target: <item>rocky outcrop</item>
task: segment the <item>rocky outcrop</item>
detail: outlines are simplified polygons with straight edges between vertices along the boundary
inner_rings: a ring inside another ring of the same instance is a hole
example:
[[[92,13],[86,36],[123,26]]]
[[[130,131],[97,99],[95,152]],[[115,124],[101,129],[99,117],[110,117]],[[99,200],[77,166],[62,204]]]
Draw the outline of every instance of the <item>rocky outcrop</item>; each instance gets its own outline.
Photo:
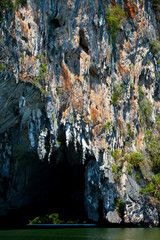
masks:
[[[154,11],[151,6],[151,1],[137,1],[127,0],[122,1],[76,0],[71,1],[45,0],[38,1],[28,0],[26,4],[17,10],[4,11],[0,27],[0,124],[0,184],[1,188],[0,203],[0,214],[5,215],[11,209],[17,209],[37,201],[37,196],[45,198],[45,185],[34,193],[39,185],[34,176],[38,177],[42,183],[44,164],[47,169],[65,161],[75,170],[82,165],[85,180],[83,183],[86,191],[78,191],[84,194],[82,198],[89,219],[96,222],[100,220],[111,223],[121,223],[141,225],[159,225],[158,206],[152,202],[149,196],[144,196],[139,193],[140,189],[146,185],[145,180],[151,177],[152,173],[146,150],[145,135],[145,130],[151,130],[157,116],[160,112],[159,71],[159,43],[156,39],[158,28]],[[125,12],[126,18],[119,13],[117,18],[118,24],[115,36],[106,16],[109,7],[108,14],[114,14],[111,9],[115,9],[118,3]],[[143,152],[143,160],[138,166],[134,166],[125,156],[134,152]],[[64,148],[71,150],[69,154],[64,155]],[[114,153],[118,150],[118,158]],[[46,184],[50,181],[48,177]],[[40,195],[41,190],[44,194]]]

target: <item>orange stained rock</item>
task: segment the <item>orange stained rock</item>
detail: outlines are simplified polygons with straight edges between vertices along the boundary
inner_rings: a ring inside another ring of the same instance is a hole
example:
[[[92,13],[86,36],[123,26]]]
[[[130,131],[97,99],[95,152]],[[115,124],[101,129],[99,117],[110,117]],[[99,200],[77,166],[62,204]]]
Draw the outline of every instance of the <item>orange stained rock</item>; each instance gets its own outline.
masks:
[[[33,60],[34,63],[36,63],[37,59],[34,55],[33,57],[32,55],[31,60]]]
[[[82,51],[80,55],[80,61],[81,65],[88,66],[90,65],[90,54],[89,56],[86,52]]]
[[[116,6],[116,4],[115,0],[110,0],[112,6]]]
[[[19,12],[15,12],[15,15],[19,20],[21,24],[22,28],[24,31],[27,38],[28,39],[30,35],[31,30],[27,27],[26,26],[26,25],[22,20],[20,16],[20,13]]]
[[[95,125],[98,119],[99,115],[99,111],[96,109],[92,107],[91,108],[91,115],[94,125]]]
[[[118,125],[120,130],[123,130],[124,128],[124,123],[122,121],[121,117],[119,116],[116,117],[117,123]]]
[[[65,64],[66,63],[62,63],[61,70],[62,68],[62,72],[63,86],[63,90],[67,90],[71,93],[73,89],[72,83],[70,78],[70,74],[68,69]]]
[[[123,0],[125,13],[126,13],[127,17],[133,18],[137,18],[138,8],[136,4],[135,0]]]
[[[106,143],[104,138],[103,139],[101,139],[101,141],[99,142],[99,144],[102,150],[102,148],[106,148]],[[99,131],[99,135],[102,132],[103,129],[103,127],[101,128],[101,126],[99,128],[100,131]],[[99,125],[98,125],[99,126]],[[101,129],[101,130],[100,129]]]
[[[70,7],[72,7],[73,4],[71,0],[67,0],[67,5]]]
[[[123,73],[123,72],[127,74],[131,73],[130,72],[129,68],[127,67],[122,67],[121,63],[119,61],[118,66],[118,68],[121,73]]]
[[[130,41],[126,41],[125,39],[124,44],[124,46],[125,50],[129,50],[129,53],[131,49],[131,45]]]
[[[144,139],[143,134],[142,127],[140,127],[139,134],[137,140],[137,149],[139,152],[142,148],[143,150],[143,137]]]
[[[77,95],[73,97],[73,106],[76,111],[80,114],[82,113],[83,105],[83,95],[81,94],[77,94]]]
[[[69,107],[63,112],[63,116],[65,119],[66,115],[70,112],[71,107]]]
[[[95,136],[100,135],[103,129],[103,124],[98,124],[98,125],[94,127],[93,132],[94,137]]]

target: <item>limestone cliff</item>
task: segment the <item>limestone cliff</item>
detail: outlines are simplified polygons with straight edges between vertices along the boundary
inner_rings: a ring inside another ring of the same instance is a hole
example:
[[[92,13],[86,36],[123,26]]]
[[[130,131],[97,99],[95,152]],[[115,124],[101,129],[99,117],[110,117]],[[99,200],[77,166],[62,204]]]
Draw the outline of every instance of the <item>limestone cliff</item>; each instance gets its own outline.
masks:
[[[147,194],[140,194],[140,190],[150,183],[153,172],[158,173],[159,163],[151,163],[155,160],[150,147],[151,133],[157,142],[157,157],[160,149],[159,137],[160,133],[159,121],[160,107],[160,63],[159,58],[160,54],[158,36],[159,26],[158,5],[157,1],[142,0],[80,0],[28,0],[22,6],[9,10],[5,8],[1,10],[0,37],[0,187],[0,214],[5,215],[11,210],[15,210],[51,197],[51,201],[55,199],[56,191],[61,187],[61,198],[66,198],[62,193],[68,185],[72,185],[75,177],[75,183],[72,200],[77,199],[84,204],[88,219],[96,222],[101,221],[112,223],[120,223],[158,226],[159,222],[157,201],[152,201],[154,197]],[[59,181],[57,170],[59,174],[66,163],[73,179],[66,184],[68,176],[64,168],[60,177],[62,182],[56,187]],[[79,182],[74,175],[79,173],[78,178],[83,174],[83,180]],[[155,189],[151,195],[158,196],[159,188]],[[153,2],[157,3],[156,8]]]

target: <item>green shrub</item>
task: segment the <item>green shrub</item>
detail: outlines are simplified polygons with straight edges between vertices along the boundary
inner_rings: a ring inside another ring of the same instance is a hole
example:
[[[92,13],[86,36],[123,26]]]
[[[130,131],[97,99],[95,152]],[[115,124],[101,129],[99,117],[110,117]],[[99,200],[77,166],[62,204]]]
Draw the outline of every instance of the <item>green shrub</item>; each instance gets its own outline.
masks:
[[[151,116],[152,114],[153,108],[152,104],[146,96],[146,95],[142,89],[141,85],[140,87],[139,85],[139,100],[140,116],[140,123],[144,123],[145,122],[148,127],[149,125],[151,120]]]
[[[129,173],[132,177],[132,173],[133,173],[131,164],[129,162],[127,163],[127,167],[128,175]]]
[[[132,152],[130,155],[130,163],[135,167],[139,167],[140,164],[143,160],[143,155],[141,153],[137,152]]]
[[[61,142],[59,141],[57,141],[58,146],[60,147],[61,146]]]
[[[121,158],[121,150],[115,149],[114,153],[112,155],[115,160],[117,160]]]
[[[108,121],[103,127],[105,131],[109,130],[111,125],[112,125],[113,122],[112,121]]]
[[[115,199],[115,208],[116,210],[119,214],[121,217],[123,214],[124,206],[123,199],[121,198],[117,199]]]
[[[141,177],[141,176],[139,172],[136,172],[135,177],[137,182],[140,183]]]
[[[152,176],[151,181],[151,183],[146,186],[146,187],[140,190],[140,193],[143,194],[149,193],[150,194],[156,198],[159,202],[160,204],[160,173],[159,173],[156,175]]]
[[[15,0],[15,2],[14,2],[10,0],[1,0],[0,3],[0,12],[5,11],[13,10],[14,9],[18,7],[19,6],[24,6],[26,4],[27,0]]]
[[[140,85],[138,90],[139,96],[139,101],[143,101],[142,100],[145,96],[145,95],[144,91],[143,91],[141,86]]]
[[[117,181],[117,179],[118,181],[121,176],[122,174],[122,168],[121,167],[123,166],[119,166],[115,163],[113,163],[112,166],[113,175],[113,179]]]
[[[43,216],[39,216],[35,218],[34,219],[29,221],[29,224],[61,224],[64,222],[60,220],[59,217],[58,213],[54,213],[52,214]]]
[[[1,62],[0,65],[0,71],[4,71],[6,67],[7,66],[4,66]]]
[[[112,9],[108,8],[107,9],[107,14],[105,18],[107,23],[107,27],[110,35],[113,41],[115,41],[115,40],[117,33],[117,32],[120,28],[120,26],[123,22],[126,17],[125,12],[122,10],[120,5],[116,5],[118,6],[114,6],[110,8]]]
[[[130,94],[133,92],[134,88],[134,83],[130,83]]]
[[[160,172],[160,116],[158,115],[157,114],[156,120],[152,127],[152,132],[151,130],[146,131],[145,135],[146,147],[147,145],[146,151],[148,152],[148,156],[149,156],[152,168],[152,170],[156,173]]]
[[[154,40],[156,41],[150,42],[150,46],[153,54],[159,53],[158,52],[160,48],[160,41]]]
[[[127,123],[128,133],[131,138],[134,138],[134,131],[131,131],[131,124]]]
[[[61,94],[60,93],[60,89],[58,88],[56,88],[57,95]]]
[[[77,119],[75,117],[71,117],[71,122],[73,122]]]
[[[115,163],[113,164],[112,165],[112,170],[115,175],[116,175],[118,171],[118,167]]]
[[[130,154],[126,154],[124,158],[125,160],[126,161],[131,164],[131,165],[135,167],[139,167],[140,163],[143,162],[143,154],[142,154],[138,152],[133,152]]]
[[[159,0],[151,0],[152,7],[155,9],[157,9],[159,6]]]
[[[126,88],[124,84],[119,83],[115,83],[111,99],[112,100],[112,104],[117,105],[119,100],[122,98],[124,91],[125,93]]]
[[[141,100],[139,104],[141,116],[146,124],[148,127],[149,125],[151,120],[151,116],[152,114],[153,108],[152,104],[146,96],[142,101]]]
[[[47,67],[45,63],[41,63],[39,74],[38,79],[41,80],[45,79],[47,72]]]

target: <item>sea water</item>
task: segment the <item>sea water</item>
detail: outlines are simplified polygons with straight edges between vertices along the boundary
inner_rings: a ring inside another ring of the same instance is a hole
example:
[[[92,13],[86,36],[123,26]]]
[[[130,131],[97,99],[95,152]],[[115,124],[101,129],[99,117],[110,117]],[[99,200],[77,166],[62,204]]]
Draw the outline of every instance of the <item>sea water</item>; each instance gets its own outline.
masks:
[[[57,229],[37,229],[15,230],[0,230],[0,240],[160,240],[160,228],[59,228]]]

